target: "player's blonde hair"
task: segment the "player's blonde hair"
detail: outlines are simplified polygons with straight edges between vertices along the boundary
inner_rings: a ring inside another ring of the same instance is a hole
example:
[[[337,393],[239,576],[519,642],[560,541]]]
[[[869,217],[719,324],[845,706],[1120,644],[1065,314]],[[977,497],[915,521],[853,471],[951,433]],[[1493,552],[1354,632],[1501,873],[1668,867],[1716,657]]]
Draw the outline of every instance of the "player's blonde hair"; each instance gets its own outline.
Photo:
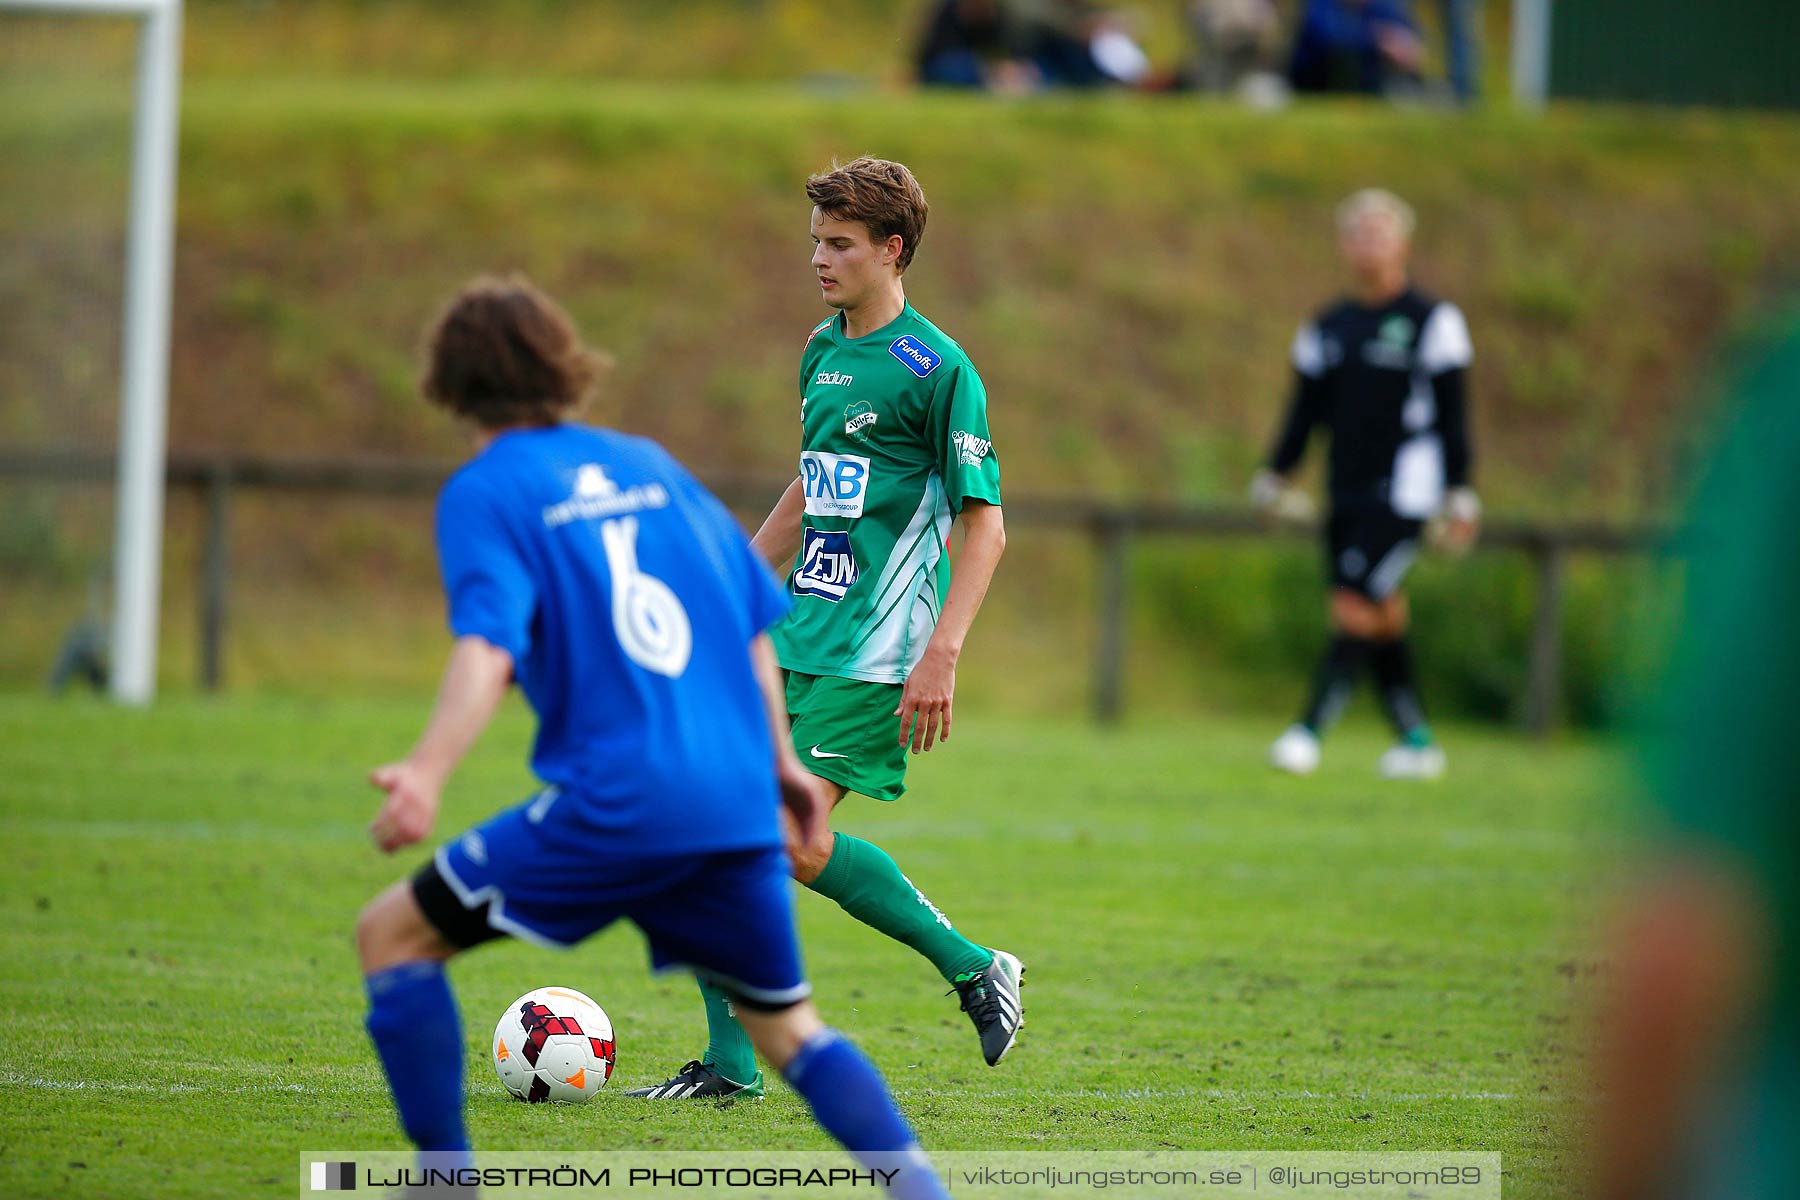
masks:
[[[864,156],[807,179],[806,194],[827,218],[863,224],[877,244],[896,234],[903,239],[897,267],[903,273],[909,265],[924,232],[929,208],[924,192],[908,168],[901,163]]]
[[[1375,214],[1386,216],[1393,220],[1403,236],[1410,239],[1416,227],[1416,215],[1412,207],[1393,192],[1379,188],[1366,188],[1351,194],[1338,205],[1336,212],[1337,229],[1347,231],[1364,216]]]

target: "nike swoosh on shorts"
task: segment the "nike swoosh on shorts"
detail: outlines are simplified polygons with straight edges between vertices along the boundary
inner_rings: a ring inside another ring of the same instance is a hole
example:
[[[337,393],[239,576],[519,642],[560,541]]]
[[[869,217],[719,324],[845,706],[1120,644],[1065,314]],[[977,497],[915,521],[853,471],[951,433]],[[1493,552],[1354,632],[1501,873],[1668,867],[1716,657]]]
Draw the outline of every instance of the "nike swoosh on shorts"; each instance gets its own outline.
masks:
[[[809,751],[812,757],[821,759],[838,758],[848,758],[848,755],[828,752],[822,752],[819,745],[815,744]]]

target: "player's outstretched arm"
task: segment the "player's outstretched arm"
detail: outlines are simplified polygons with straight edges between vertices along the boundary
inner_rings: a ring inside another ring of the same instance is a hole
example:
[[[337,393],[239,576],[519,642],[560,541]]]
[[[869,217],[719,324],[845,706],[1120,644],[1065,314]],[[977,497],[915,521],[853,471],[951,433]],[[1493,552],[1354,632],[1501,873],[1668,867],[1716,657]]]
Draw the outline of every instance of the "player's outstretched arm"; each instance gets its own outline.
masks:
[[[491,719],[512,680],[513,660],[508,652],[477,636],[464,636],[455,641],[434,708],[421,737],[404,760],[374,768],[369,779],[387,795],[369,830],[374,841],[386,853],[424,839],[435,823],[443,784]]]
[[[896,715],[900,720],[899,741],[904,744],[910,741],[913,753],[929,751],[937,740],[949,739],[955,686],[955,666],[1007,543],[1001,506],[970,498],[962,509],[963,545],[953,569],[951,583],[937,625],[921,659],[907,679]]]
[[[752,545],[779,576],[788,572],[799,549],[802,537],[802,517],[804,506],[804,497],[801,481],[797,475],[784,492],[752,540]]]

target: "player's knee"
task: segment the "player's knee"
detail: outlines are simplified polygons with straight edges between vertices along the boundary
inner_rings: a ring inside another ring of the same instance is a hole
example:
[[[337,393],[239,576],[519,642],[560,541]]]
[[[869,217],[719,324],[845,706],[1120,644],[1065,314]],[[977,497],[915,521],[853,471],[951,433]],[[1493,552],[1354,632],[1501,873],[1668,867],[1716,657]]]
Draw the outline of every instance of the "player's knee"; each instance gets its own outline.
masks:
[[[385,890],[368,903],[359,914],[355,928],[358,957],[364,973],[369,974],[403,962],[432,958],[446,958],[454,951],[425,921],[407,883],[401,882]]]
[[[1347,589],[1341,589],[1333,593],[1331,604],[1332,622],[1337,629],[1353,637],[1367,639],[1373,639],[1381,636],[1383,623],[1381,611],[1377,604],[1362,596]]]
[[[1406,635],[1409,623],[1409,608],[1405,595],[1401,593],[1395,593],[1383,599],[1378,610],[1380,629],[1380,637],[1384,640],[1398,640]]]
[[[355,939],[359,960],[365,973],[379,968],[378,964],[387,956],[392,939],[393,925],[388,899],[390,891],[383,891],[362,908],[355,923]]]
[[[795,847],[792,854],[792,872],[794,879],[804,885],[809,885],[816,880],[831,858],[835,845],[835,834],[827,830],[822,838]]]

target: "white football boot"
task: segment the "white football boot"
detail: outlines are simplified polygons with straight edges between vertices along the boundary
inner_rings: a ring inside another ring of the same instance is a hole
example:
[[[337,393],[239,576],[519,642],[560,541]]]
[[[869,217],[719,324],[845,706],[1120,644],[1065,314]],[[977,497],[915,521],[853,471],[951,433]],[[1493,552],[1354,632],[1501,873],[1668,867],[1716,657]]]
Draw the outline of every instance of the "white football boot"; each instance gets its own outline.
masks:
[[[1384,778],[1434,780],[1442,776],[1447,765],[1443,749],[1435,744],[1415,746],[1402,743],[1394,745],[1382,755],[1378,765],[1379,772]]]
[[[1296,724],[1289,727],[1272,745],[1269,752],[1269,763],[1277,769],[1296,775],[1303,776],[1311,773],[1318,767],[1321,755],[1320,742],[1317,736],[1303,725]]]

